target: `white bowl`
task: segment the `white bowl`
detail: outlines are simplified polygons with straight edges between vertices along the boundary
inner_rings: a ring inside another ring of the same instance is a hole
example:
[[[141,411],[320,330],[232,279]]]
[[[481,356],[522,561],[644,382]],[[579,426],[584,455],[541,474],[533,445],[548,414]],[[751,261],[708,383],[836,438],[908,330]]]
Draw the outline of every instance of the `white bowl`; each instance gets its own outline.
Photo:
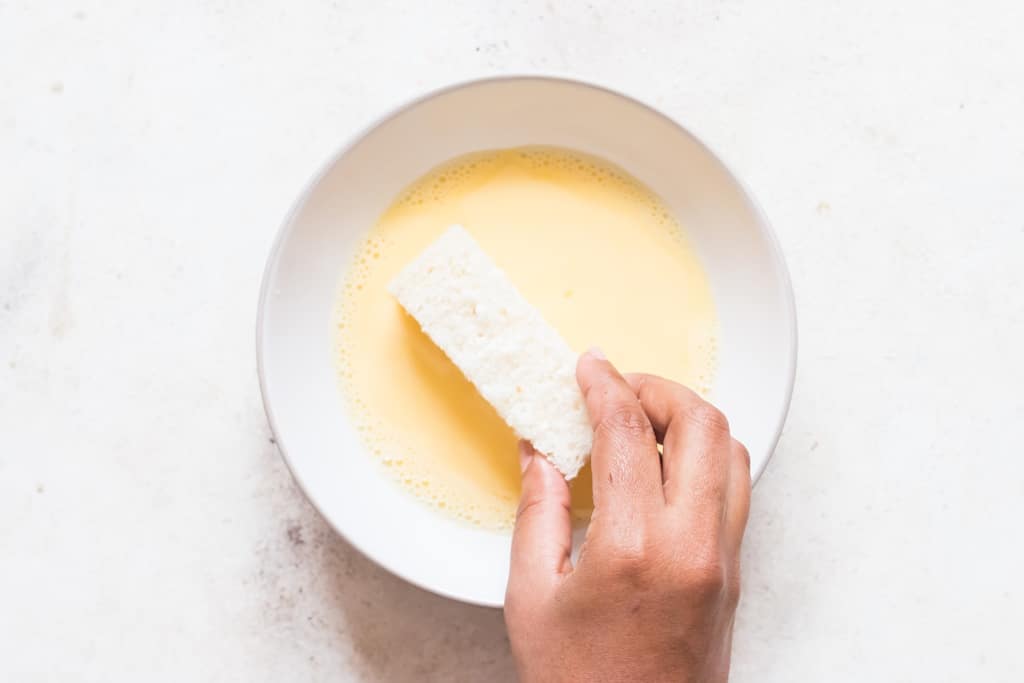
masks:
[[[297,482],[327,521],[354,546],[394,574],[437,594],[480,605],[503,605],[511,536],[475,529],[430,510],[393,483],[365,450],[346,413],[333,365],[331,321],[340,279],[359,239],[405,186],[439,163],[471,151],[525,145],[551,145],[572,148],[604,158],[626,169],[662,197],[684,226],[708,273],[720,320],[719,367],[711,398],[728,415],[736,436],[749,447],[754,480],[761,474],[777,442],[790,400],[795,371],[796,333],[793,294],[784,261],[768,222],[744,187],[702,142],[670,118],[622,94],[581,82],[541,77],[513,77],[475,81],[433,92],[400,108],[356,136],[310,183],[285,221],[268,260],[260,296],[257,343],[260,382],[266,411],[278,444]]]

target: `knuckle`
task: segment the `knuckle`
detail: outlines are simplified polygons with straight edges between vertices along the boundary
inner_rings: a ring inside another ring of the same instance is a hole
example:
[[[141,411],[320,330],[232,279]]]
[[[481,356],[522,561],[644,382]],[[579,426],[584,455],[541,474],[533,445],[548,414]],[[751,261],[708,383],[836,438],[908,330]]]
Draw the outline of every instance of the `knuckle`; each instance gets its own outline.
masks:
[[[614,406],[602,416],[597,426],[596,431],[610,436],[631,438],[646,435],[650,430],[650,425],[645,415],[636,402],[623,402]]]
[[[535,516],[543,516],[564,507],[566,513],[571,513],[569,498],[563,500],[544,493],[543,488],[533,487],[528,491],[524,491],[517,507],[515,520],[518,527],[522,522]]]
[[[637,585],[644,582],[649,572],[649,557],[645,550],[641,548],[632,547],[619,550],[611,560],[609,569],[613,579],[632,585]]]
[[[701,403],[689,409],[686,416],[689,421],[709,435],[719,437],[729,435],[730,431],[730,426],[728,421],[724,414],[716,407],[707,403]]]
[[[542,473],[535,463],[531,463],[525,472],[522,484],[522,491],[516,513],[516,520],[535,514],[542,508],[547,499],[544,494],[545,488]]]
[[[555,506],[561,504],[545,496],[539,492],[523,495],[517,508],[516,515],[516,520],[517,524],[523,520],[527,519],[536,515],[543,515],[546,507],[550,510]]]
[[[543,498],[537,495],[523,495],[517,508],[516,515],[516,520],[519,521],[537,512],[540,508],[543,502]]]
[[[737,455],[746,465],[749,470],[750,465],[750,455],[748,450],[744,444],[734,439],[733,442],[733,448]]]
[[[729,585],[728,577],[724,564],[717,558],[706,558],[692,564],[686,569],[684,581],[690,591],[701,600],[708,601],[718,601],[724,599]]]
[[[610,540],[601,553],[606,559],[606,567],[612,579],[619,582],[635,585],[642,583],[650,573],[652,566],[655,562],[650,543],[642,531],[633,530],[629,533],[623,533]]]
[[[650,380],[650,375],[644,374],[632,375],[633,388],[637,396],[643,400],[652,398],[652,394],[656,392],[656,388]]]

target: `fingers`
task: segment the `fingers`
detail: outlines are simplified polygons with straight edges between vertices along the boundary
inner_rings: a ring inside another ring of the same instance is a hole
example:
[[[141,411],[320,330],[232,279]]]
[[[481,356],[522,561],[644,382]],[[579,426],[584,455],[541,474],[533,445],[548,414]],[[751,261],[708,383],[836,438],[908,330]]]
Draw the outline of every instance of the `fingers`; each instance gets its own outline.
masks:
[[[728,423],[722,413],[691,390],[677,383],[653,375],[633,374],[627,378],[663,444],[663,461],[665,498],[671,504],[681,503],[697,505],[713,518],[724,521],[733,463],[732,440]]]
[[[582,355],[577,366],[577,380],[584,395],[590,419],[595,431],[591,457],[593,476],[593,496],[596,510],[612,508],[642,510],[657,507],[663,504],[661,467],[658,456],[656,438],[650,422],[634,392],[610,362],[599,351],[590,351]]]
[[[551,585],[560,575],[571,571],[571,537],[570,492],[564,477],[540,454],[524,441],[520,441],[520,460],[522,471],[522,491],[513,534],[509,589],[529,594]]]

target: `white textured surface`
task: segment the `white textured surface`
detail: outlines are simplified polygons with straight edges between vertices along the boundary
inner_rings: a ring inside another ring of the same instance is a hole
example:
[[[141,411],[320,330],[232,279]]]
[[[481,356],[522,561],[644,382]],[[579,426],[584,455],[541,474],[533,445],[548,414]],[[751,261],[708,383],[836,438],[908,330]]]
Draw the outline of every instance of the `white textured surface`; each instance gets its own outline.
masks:
[[[410,263],[390,283],[389,290],[437,346],[441,348],[520,438],[527,439],[569,479],[575,478],[591,452],[592,432],[583,398],[575,379],[576,353],[525,298],[462,226],[452,226]]]
[[[380,572],[328,531],[296,491],[269,440],[254,377],[253,310],[263,260],[281,218],[310,173],[356,128],[418,90],[474,75],[554,69],[624,88],[679,116],[734,164],[771,216],[786,251],[797,291],[802,346],[795,398],[782,444],[755,493],[744,558],[745,593],[736,624],[735,681],[1017,681],[1024,596],[1020,521],[1024,516],[1024,277],[1024,42],[1024,6],[1018,0],[855,2],[725,0],[641,3],[454,2],[433,10],[435,3],[199,1],[166,3],[0,0],[0,656],[0,679],[15,681],[508,680],[511,666],[500,614],[435,599]]]

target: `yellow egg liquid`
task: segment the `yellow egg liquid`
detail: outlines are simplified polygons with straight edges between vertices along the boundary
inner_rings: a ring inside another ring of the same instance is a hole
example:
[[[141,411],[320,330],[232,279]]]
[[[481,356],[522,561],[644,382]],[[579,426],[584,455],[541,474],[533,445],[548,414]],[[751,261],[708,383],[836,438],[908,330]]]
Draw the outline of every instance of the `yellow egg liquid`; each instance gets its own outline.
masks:
[[[504,530],[512,526],[520,488],[516,437],[486,401],[387,292],[387,283],[452,223],[464,226],[525,296],[577,352],[598,345],[621,370],[657,373],[708,394],[715,369],[717,316],[706,274],[674,218],[658,197],[623,170],[598,158],[559,148],[533,147],[475,153],[449,161],[425,175],[400,195],[368,233],[346,273],[337,306],[335,349],[341,388],[368,449],[399,484],[427,504],[478,526]],[[589,465],[572,483],[573,513],[585,520],[593,508]]]

